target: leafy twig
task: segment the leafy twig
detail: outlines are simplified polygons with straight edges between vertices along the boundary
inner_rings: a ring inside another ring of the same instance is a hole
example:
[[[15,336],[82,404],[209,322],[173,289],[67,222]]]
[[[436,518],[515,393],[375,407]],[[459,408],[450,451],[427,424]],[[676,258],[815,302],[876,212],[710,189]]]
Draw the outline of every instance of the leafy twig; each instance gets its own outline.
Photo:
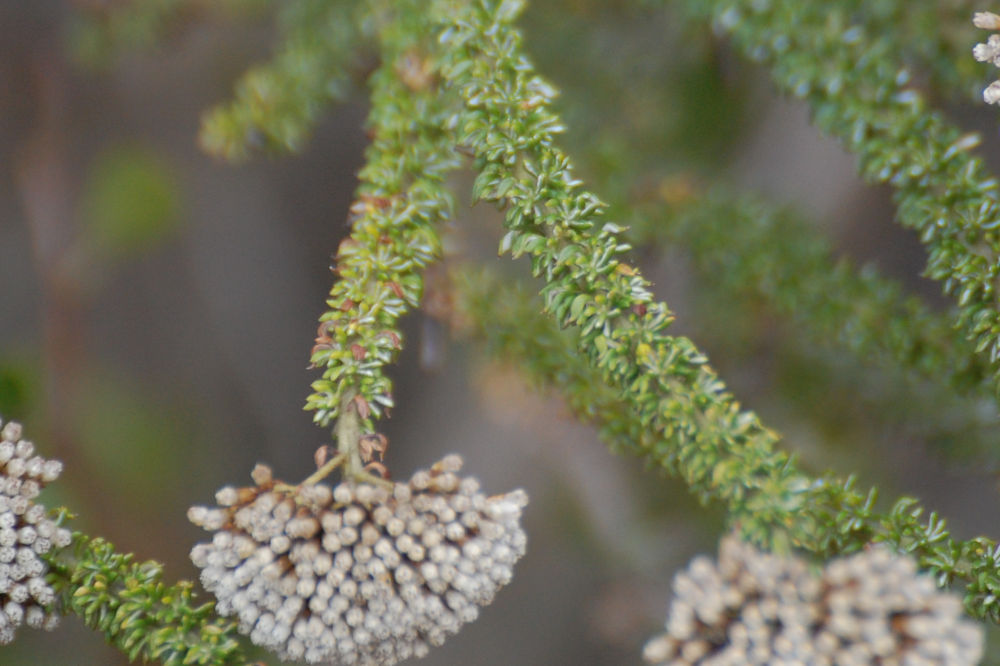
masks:
[[[59,596],[64,610],[79,615],[88,626],[103,633],[108,642],[119,648],[132,659],[154,660],[169,666],[185,664],[247,664],[236,637],[236,622],[215,617],[213,602],[199,603],[190,582],[184,580],[170,587],[162,582],[162,565],[154,561],[135,562],[132,555],[116,552],[111,544],[104,540],[74,533],[72,546],[65,551],[54,552],[50,557],[50,572],[48,580]]]
[[[303,147],[320,113],[330,102],[342,99],[352,89],[351,76],[361,43],[355,2],[348,0],[304,0],[288,4],[282,8],[282,48],[269,63],[248,70],[237,85],[236,99],[227,106],[216,108],[203,119],[200,142],[205,151],[239,163],[257,152],[295,152]]]
[[[322,378],[314,382],[305,408],[315,410],[314,421],[327,426],[339,414],[343,392],[354,389],[363,425],[370,429],[371,418],[392,405],[391,381],[382,371],[402,346],[402,335],[396,324],[400,316],[419,302],[423,285],[421,271],[441,253],[437,228],[446,218],[453,204],[443,179],[459,162],[450,135],[442,128],[445,112],[443,101],[431,85],[436,65],[428,54],[418,50],[419,30],[407,30],[399,23],[420,14],[406,3],[400,3],[376,20],[384,22],[380,32],[385,61],[372,78],[372,110],[369,122],[373,139],[368,149],[355,204],[351,208],[352,234],[339,245],[335,271],[339,278],[331,290],[311,359],[313,365],[324,368]]]

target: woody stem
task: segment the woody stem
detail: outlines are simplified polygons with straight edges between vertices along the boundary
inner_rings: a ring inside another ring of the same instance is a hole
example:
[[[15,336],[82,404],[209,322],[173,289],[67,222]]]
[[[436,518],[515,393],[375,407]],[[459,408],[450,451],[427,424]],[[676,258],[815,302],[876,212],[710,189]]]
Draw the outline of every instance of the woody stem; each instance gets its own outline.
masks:
[[[345,465],[345,476],[353,479],[363,474],[363,466],[359,449],[361,425],[357,407],[354,403],[354,399],[357,394],[355,389],[349,388],[343,392],[340,406],[339,415],[335,430],[338,446],[338,454],[335,458],[343,457]]]

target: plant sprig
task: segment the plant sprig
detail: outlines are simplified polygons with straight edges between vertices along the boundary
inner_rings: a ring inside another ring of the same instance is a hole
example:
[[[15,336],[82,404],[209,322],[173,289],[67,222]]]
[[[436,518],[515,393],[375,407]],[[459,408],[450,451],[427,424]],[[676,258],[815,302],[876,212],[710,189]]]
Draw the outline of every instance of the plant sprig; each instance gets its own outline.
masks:
[[[357,15],[357,3],[352,0],[301,0],[284,5],[281,10],[282,48],[269,62],[252,68],[244,74],[236,87],[235,99],[227,105],[215,108],[203,117],[199,141],[206,152],[233,162],[241,162],[258,153],[286,153],[302,150],[320,114],[332,102],[344,99],[353,90],[352,73],[359,68],[357,61],[363,42]]]
[[[829,474],[815,479],[800,471],[792,460],[783,458],[787,482],[775,478],[771,490],[781,493],[779,499],[795,498],[799,508],[762,516],[739,495],[709,489],[700,496],[704,502],[722,502],[731,520],[756,541],[774,546],[774,533],[790,535],[789,543],[823,558],[857,550],[874,540],[888,543],[899,551],[913,554],[936,578],[939,585],[964,584],[965,605],[970,615],[1000,623],[1000,611],[994,598],[1000,588],[1000,548],[994,540],[979,537],[964,541],[952,539],[941,516],[926,512],[913,497],[901,497],[887,512],[876,509],[877,489],[857,490],[853,478],[841,479]],[[557,390],[582,421],[594,424],[612,450],[634,454],[675,475],[685,476],[684,461],[665,445],[662,418],[656,417],[644,425],[634,417],[643,404],[634,393],[617,389],[577,351],[581,335],[577,328],[560,329],[556,322],[540,313],[540,302],[520,286],[501,281],[484,270],[457,270],[453,279],[459,309],[492,355],[521,366],[539,386]],[[739,464],[739,451],[725,450],[717,461],[723,471]]]
[[[547,280],[542,292],[545,310],[562,326],[575,326],[581,331],[576,349],[599,371],[606,382],[634,398],[636,410],[630,415],[645,427],[656,421],[662,426],[662,438],[654,444],[653,456],[677,470],[701,498],[715,497],[759,513],[762,521],[781,525],[780,517],[799,508],[797,479],[788,472],[788,456],[774,448],[778,438],[751,412],[742,410],[692,341],[663,333],[673,316],[663,304],[654,302],[647,283],[637,270],[618,258],[630,247],[619,238],[622,227],[599,219],[604,204],[572,177],[570,160],[554,145],[561,123],[547,107],[555,89],[537,75],[521,51],[519,33],[511,26],[516,2],[469,4],[453,27],[445,28],[441,38],[448,48],[443,74],[465,103],[455,122],[460,140],[476,155],[475,197],[505,207],[507,231],[500,250],[531,256],[533,271]]]
[[[306,409],[315,410],[314,421],[326,426],[338,416],[344,391],[356,391],[355,399],[364,429],[371,430],[372,418],[392,406],[391,381],[382,371],[402,347],[402,335],[397,326],[398,318],[419,303],[423,287],[422,270],[439,256],[441,249],[438,227],[446,220],[453,205],[443,179],[461,162],[443,125],[447,109],[431,84],[437,67],[431,53],[420,50],[419,30],[401,24],[419,19],[419,11],[407,3],[399,3],[376,13],[384,61],[372,77],[372,111],[368,122],[372,138],[361,173],[356,203],[351,207],[351,236],[342,242],[336,256],[337,281],[331,290],[311,358],[312,365],[323,368],[323,376],[312,384],[313,392],[307,399]]]
[[[997,401],[990,382],[992,370],[987,360],[976,354],[970,343],[955,329],[946,313],[933,313],[919,297],[905,295],[901,285],[880,275],[872,265],[859,267],[845,258],[836,258],[827,240],[793,211],[771,206],[758,197],[732,194],[723,187],[704,192],[691,191],[682,199],[644,210],[633,200],[628,237],[640,245],[674,243],[690,252],[700,280],[716,284],[735,299],[748,297],[767,303],[775,312],[792,319],[803,334],[850,351],[860,359],[871,359],[884,366],[900,366],[917,378],[939,382],[944,378],[956,392]]]
[[[167,666],[198,664],[248,664],[237,638],[236,621],[215,616],[213,601],[198,601],[192,582],[183,581],[167,586],[162,580],[162,565],[156,561],[136,562],[133,555],[116,551],[113,545],[101,538],[92,538],[74,532],[72,545],[63,551],[53,552],[49,559],[50,570],[48,580],[58,595],[63,610],[80,616],[89,627],[102,633],[107,641],[133,659],[156,661]]]

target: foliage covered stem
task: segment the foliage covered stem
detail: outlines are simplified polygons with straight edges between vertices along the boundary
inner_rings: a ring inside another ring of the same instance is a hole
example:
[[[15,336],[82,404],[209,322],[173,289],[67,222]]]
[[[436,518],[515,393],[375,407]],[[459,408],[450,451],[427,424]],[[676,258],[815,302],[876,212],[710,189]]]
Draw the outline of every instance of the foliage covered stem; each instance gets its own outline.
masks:
[[[421,271],[441,253],[437,227],[446,219],[453,204],[443,182],[446,174],[460,163],[451,139],[443,128],[443,102],[431,84],[436,76],[433,55],[419,48],[420,26],[399,25],[398,20],[413,20],[414,11],[404,11],[400,4],[398,17],[390,6],[377,13],[384,61],[372,77],[372,107],[369,123],[372,139],[360,177],[357,199],[351,208],[352,235],[342,242],[337,253],[335,272],[339,278],[331,290],[311,358],[312,365],[323,368],[323,377],[314,382],[305,408],[315,411],[314,420],[325,426],[338,416],[344,391],[354,390],[363,425],[370,430],[372,417],[392,406],[391,381],[382,371],[402,346],[402,335],[397,326],[399,317],[420,302],[423,283]]]

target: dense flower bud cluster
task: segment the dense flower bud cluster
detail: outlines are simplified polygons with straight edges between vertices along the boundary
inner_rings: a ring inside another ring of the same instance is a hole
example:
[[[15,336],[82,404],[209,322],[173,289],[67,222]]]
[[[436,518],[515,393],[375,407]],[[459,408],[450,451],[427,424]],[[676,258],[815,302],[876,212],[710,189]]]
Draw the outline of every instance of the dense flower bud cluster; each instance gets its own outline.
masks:
[[[705,557],[695,558],[686,570],[677,574],[674,581],[675,598],[670,608],[665,633],[650,640],[643,651],[646,661],[653,664],[723,666],[800,664],[814,666],[850,666],[857,665],[968,666],[978,663],[982,653],[983,631],[977,623],[963,617],[962,603],[956,596],[938,591],[930,578],[918,575],[915,561],[878,546],[852,556],[831,561],[820,574],[812,574],[804,560],[761,553],[731,534],[722,541],[718,565]]]
[[[17,628],[23,623],[36,628],[52,629],[58,622],[58,616],[46,610],[54,601],[54,592],[45,580],[47,565],[39,556],[54,548],[67,546],[72,538],[69,530],[60,527],[48,517],[45,507],[35,501],[44,484],[56,479],[62,470],[62,463],[35,455],[33,443],[21,438],[22,426],[17,422],[0,423],[0,533],[0,645],[12,642]]]
[[[996,66],[1000,67],[1000,34],[992,34],[986,42],[977,44],[972,51],[976,60],[982,62],[991,62]],[[992,30],[1000,30],[1000,16],[991,12],[979,12],[974,15],[973,23],[977,28]],[[1000,80],[991,83],[983,92],[984,101],[989,104],[994,104],[1000,102]]]
[[[525,552],[526,537],[518,522],[528,498],[522,490],[487,498],[474,478],[460,478],[461,458],[451,454],[427,470],[417,471],[407,483],[397,482],[388,487],[346,481],[333,488],[320,484],[291,487],[272,480],[270,468],[259,465],[252,474],[256,486],[241,488],[225,487],[216,494],[218,508],[192,507],[188,519],[214,533],[212,542],[195,545],[190,557],[201,570],[202,584],[217,597],[217,612],[238,617],[241,631],[285,659],[348,664],[392,664],[412,656],[420,656],[478,616],[479,608],[491,602],[497,589],[511,580],[513,563]]]

